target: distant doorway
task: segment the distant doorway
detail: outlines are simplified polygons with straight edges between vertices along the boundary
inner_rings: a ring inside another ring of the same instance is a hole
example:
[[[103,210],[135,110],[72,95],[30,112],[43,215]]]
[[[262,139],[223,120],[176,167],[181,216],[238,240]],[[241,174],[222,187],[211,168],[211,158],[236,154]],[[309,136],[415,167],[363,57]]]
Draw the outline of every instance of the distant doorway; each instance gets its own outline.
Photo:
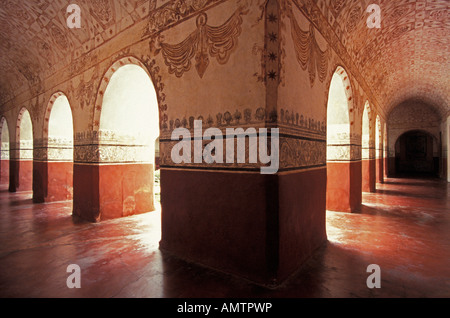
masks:
[[[423,131],[410,131],[400,136],[396,143],[396,154],[395,158],[396,166],[396,170],[399,175],[426,176],[438,176],[439,170],[439,158],[434,156],[434,152],[439,150],[435,146],[436,142],[431,134]]]

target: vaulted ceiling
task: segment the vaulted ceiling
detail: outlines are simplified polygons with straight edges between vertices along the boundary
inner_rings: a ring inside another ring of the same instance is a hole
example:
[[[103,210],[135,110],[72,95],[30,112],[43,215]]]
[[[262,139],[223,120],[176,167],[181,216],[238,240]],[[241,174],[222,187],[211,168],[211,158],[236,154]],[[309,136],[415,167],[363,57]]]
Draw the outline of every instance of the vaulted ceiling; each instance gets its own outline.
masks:
[[[421,101],[430,105],[437,109],[443,117],[449,115],[450,71],[448,58],[450,51],[449,43],[450,37],[450,21],[449,12],[450,0],[383,0],[379,1],[371,0],[317,0],[316,3],[346,48],[349,54],[385,112],[389,114],[392,108],[407,100]],[[370,4],[378,4],[381,10],[381,29],[367,27],[367,20],[372,13],[365,11]]]
[[[450,0],[296,0],[301,3],[315,3],[341,41],[385,113],[387,114],[397,105],[407,100],[420,100],[436,108],[441,115],[446,117],[450,114],[449,97],[449,53],[450,25],[449,10]],[[148,13],[156,7],[170,1],[154,0],[79,0],[74,2],[82,8],[84,28],[77,30],[69,30],[66,25],[66,7],[74,1],[63,0],[56,1],[44,0],[0,0],[0,101],[0,105],[25,89],[32,87],[39,87],[46,77],[62,67],[66,66],[79,57],[97,47],[126,27],[148,17]],[[365,21],[370,14],[366,12],[367,5],[377,3],[381,9],[381,29],[369,29]],[[175,0],[181,3],[192,3],[205,0]]]
[[[75,1],[65,0],[0,0],[0,74],[0,105],[25,89],[32,87],[38,91],[45,78],[59,69],[68,65],[79,57],[101,45],[127,27],[148,17],[150,9],[156,6],[156,0],[79,0]],[[81,9],[82,29],[68,29],[66,20],[68,16],[67,9],[71,3],[77,4]]]

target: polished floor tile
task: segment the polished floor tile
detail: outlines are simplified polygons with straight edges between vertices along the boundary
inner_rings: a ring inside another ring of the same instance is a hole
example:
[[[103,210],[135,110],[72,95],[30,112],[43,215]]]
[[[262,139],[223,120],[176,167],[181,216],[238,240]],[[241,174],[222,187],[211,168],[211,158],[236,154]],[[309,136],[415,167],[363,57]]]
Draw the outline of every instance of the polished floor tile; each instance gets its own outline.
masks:
[[[18,193],[8,193],[5,184],[0,189],[0,297],[149,297],[154,298],[171,297],[215,297],[235,298],[240,297],[276,298],[311,297],[325,298],[346,297],[450,297],[450,189],[448,183],[439,180],[401,179],[388,179],[386,183],[378,185],[377,193],[364,193],[362,212],[353,214],[327,212],[327,226],[328,242],[312,256],[299,271],[281,286],[275,289],[266,289],[245,280],[188,263],[161,252],[158,247],[160,235],[160,211],[95,224],[77,221],[72,218],[72,202],[61,202],[46,204],[32,204],[30,192]],[[69,289],[65,283],[69,275],[66,267],[71,264],[78,264],[81,269],[81,289]],[[378,264],[381,270],[381,289],[368,289],[366,282],[369,275],[366,268],[371,264]]]

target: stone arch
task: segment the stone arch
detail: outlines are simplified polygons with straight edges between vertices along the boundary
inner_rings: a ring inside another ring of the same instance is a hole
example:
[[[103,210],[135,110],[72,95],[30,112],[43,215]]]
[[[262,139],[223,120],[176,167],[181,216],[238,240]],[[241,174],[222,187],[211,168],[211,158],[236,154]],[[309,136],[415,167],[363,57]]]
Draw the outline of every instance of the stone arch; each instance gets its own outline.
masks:
[[[0,166],[0,183],[5,184],[9,183],[10,155],[10,145],[9,126],[5,117],[2,117],[0,121],[0,159],[1,163]]]
[[[348,104],[348,108],[350,123],[352,125],[354,125],[354,121],[355,107],[357,106],[355,102],[356,96],[354,93],[353,85],[351,79],[344,66],[340,64],[335,64],[334,71],[330,73],[330,74],[327,78],[327,89],[325,92],[326,96],[325,101],[325,107],[328,108],[328,104],[330,95],[329,92],[335,76],[339,76],[340,77],[345,88],[345,93],[347,100]]]
[[[372,133],[371,135],[373,125],[372,124],[373,114],[372,107],[368,100],[367,100],[364,105],[364,109],[362,115],[362,121],[361,119],[362,125],[362,136],[364,136],[367,138],[366,142],[369,143],[372,137]]]
[[[374,137],[375,137],[374,130],[374,124],[373,120],[374,116],[374,112],[372,106],[369,101],[366,101],[362,117],[362,134],[361,138],[362,148],[362,192],[374,192],[376,188],[376,149]]]
[[[73,197],[73,177],[74,143],[73,110],[66,95],[61,90],[51,95],[45,110],[43,125],[43,143],[40,151],[39,160],[35,161],[34,181],[35,185],[34,192],[34,202],[47,202],[71,200]]]
[[[61,91],[57,91],[56,93],[52,94],[47,104],[45,111],[43,127],[43,138],[44,140],[48,140],[49,134],[49,126],[51,113],[55,103],[60,97],[64,97],[67,98],[68,103],[70,107],[71,113],[73,114],[73,109],[68,97],[68,95]],[[73,115],[72,116],[72,127],[73,125]]]
[[[76,144],[80,152],[95,154],[92,158],[88,157],[81,165],[75,164],[74,183],[74,213],[89,221],[99,221],[153,211],[155,210],[154,182],[155,168],[155,141],[160,134],[159,107],[159,99],[152,77],[145,65],[137,59],[132,57],[125,57],[115,62],[105,74],[99,86],[94,112],[93,131],[88,145]],[[95,175],[95,183],[86,184],[84,174]],[[83,199],[88,191],[95,208],[91,208]]]
[[[29,116],[31,123],[31,128],[33,128],[33,126],[31,114],[27,107],[22,107],[19,112],[17,117],[16,132],[16,142],[17,144],[20,140],[21,136],[21,131],[20,126],[25,115],[26,118],[27,117]],[[32,135],[34,135],[33,132],[33,130],[31,130]]]
[[[327,209],[332,211],[351,212],[358,211],[360,207],[362,198],[360,194],[360,177],[359,144],[355,143],[353,136],[354,124],[354,96],[350,77],[342,66],[338,66],[331,80],[329,87],[327,103]]]
[[[383,171],[384,169],[384,153],[383,146],[384,142],[383,137],[382,125],[380,116],[377,114],[376,118],[375,127],[376,127],[375,132],[375,140],[376,156],[375,154],[376,160],[376,182],[381,183],[384,181]]]
[[[3,132],[3,127],[7,127],[9,130],[9,125],[8,125],[6,117],[2,116],[0,120],[0,137],[2,136]],[[9,131],[8,132],[9,134]]]
[[[6,117],[1,117],[0,122],[0,139],[2,142],[6,142],[6,137],[8,142],[8,148],[9,146],[10,141],[9,134],[9,126]]]
[[[383,124],[383,163],[384,167],[383,176],[385,178],[387,178],[388,174],[388,157],[389,159],[388,152],[388,135],[387,124],[385,121]]]
[[[16,131],[15,163],[12,169],[15,176],[15,180],[14,191],[18,190],[23,191],[31,191],[33,187],[33,166],[34,138],[32,116],[26,107],[22,107],[20,110],[17,118]]]
[[[375,124],[375,142],[376,154],[376,158],[380,158],[382,154],[381,153],[383,140],[382,137],[382,131],[381,120],[379,115],[376,115]]]
[[[331,139],[335,142],[350,144],[352,130],[351,128],[354,124],[354,109],[352,85],[348,74],[342,66],[337,66],[333,76],[332,77],[328,87],[327,110],[327,138],[329,144]],[[330,152],[326,158],[330,160]],[[338,131],[333,132],[334,128]],[[333,159],[338,159],[333,156],[332,154]],[[336,126],[341,124],[341,127]]]
[[[144,63],[137,58],[132,56],[128,56],[120,59],[115,62],[110,66],[101,79],[97,93],[94,110],[93,122],[92,126],[94,131],[99,131],[100,127],[100,120],[103,103],[104,96],[109,83],[110,83],[112,77],[116,72],[120,68],[126,65],[136,65],[141,67],[147,74],[151,80],[153,85],[155,82],[151,74],[148,70]],[[156,88],[154,85],[155,90],[156,92]],[[159,100],[158,103],[159,106]]]

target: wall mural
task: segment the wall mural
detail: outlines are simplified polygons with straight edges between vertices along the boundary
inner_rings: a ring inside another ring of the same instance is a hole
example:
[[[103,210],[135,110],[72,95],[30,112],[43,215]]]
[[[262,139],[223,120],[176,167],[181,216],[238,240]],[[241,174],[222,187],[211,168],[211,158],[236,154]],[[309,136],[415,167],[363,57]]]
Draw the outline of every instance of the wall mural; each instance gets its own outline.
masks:
[[[313,86],[316,78],[316,72],[320,82],[324,83],[327,76],[328,72],[328,65],[331,54],[327,44],[327,48],[325,51],[321,50],[316,40],[314,27],[310,22],[308,31],[303,31],[300,27],[293,13],[290,2],[285,7],[286,14],[290,21],[291,27],[291,34],[296,54],[297,61],[298,61],[304,71],[308,70],[311,86]]]
[[[186,72],[190,70],[192,65],[192,59],[195,58],[195,67],[200,78],[202,78],[209,64],[209,57],[216,58],[218,63],[222,65],[227,63],[231,54],[237,46],[238,38],[242,31],[241,26],[243,21],[241,15],[245,15],[249,11],[243,11],[239,8],[225,23],[217,27],[207,25],[208,15],[203,12],[199,14],[196,21],[197,29],[193,32],[184,40],[177,44],[169,44],[164,42],[164,37],[160,35],[150,41],[151,51],[157,55],[161,52],[163,56],[165,64],[169,67],[169,73],[180,77]]]
[[[158,8],[156,8],[156,0],[152,0],[150,4],[150,14],[148,20],[149,22],[143,33],[143,37],[149,36],[170,26],[197,13],[201,10],[205,10],[209,7],[224,1],[225,0],[183,0],[169,1]]]

